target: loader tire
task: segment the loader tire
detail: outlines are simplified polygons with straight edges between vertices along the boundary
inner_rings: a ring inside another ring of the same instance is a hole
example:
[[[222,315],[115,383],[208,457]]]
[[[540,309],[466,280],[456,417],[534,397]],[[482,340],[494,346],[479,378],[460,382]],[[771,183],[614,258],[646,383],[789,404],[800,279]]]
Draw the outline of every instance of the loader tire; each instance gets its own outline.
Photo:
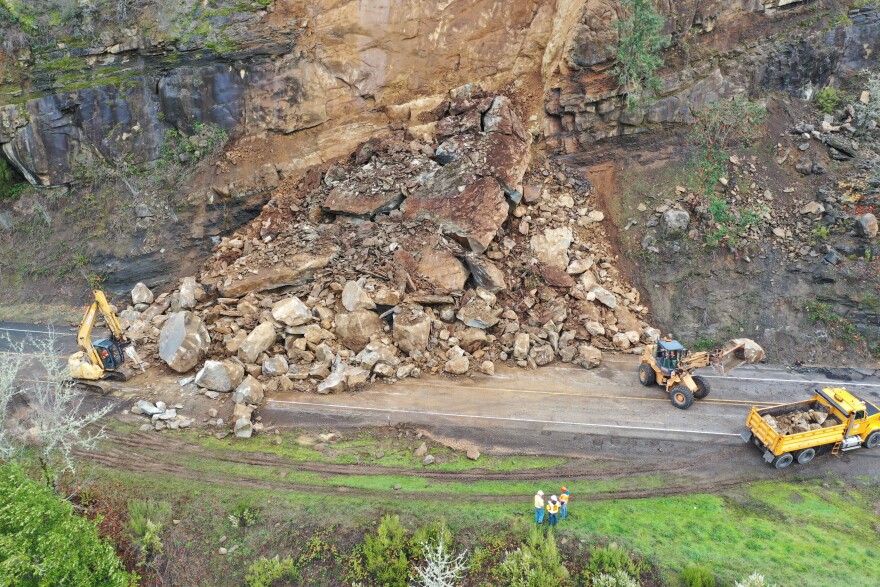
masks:
[[[640,383],[644,386],[651,386],[656,384],[656,373],[650,365],[646,364],[641,364],[639,368],[639,379]]]
[[[673,405],[678,408],[684,410],[689,408],[694,403],[694,396],[692,391],[686,386],[681,385],[673,388],[670,392],[670,399]]]
[[[707,379],[701,376],[693,376],[692,378],[698,389],[693,394],[696,399],[702,399],[708,396],[710,392],[710,385]]]
[[[798,452],[796,458],[797,462],[802,465],[808,463],[813,460],[816,455],[816,450],[813,448],[808,448]]]
[[[871,433],[866,439],[864,443],[864,448],[875,448],[880,446],[880,429]]]
[[[773,459],[772,464],[777,469],[784,469],[791,465],[794,460],[793,454],[789,453],[784,453]]]

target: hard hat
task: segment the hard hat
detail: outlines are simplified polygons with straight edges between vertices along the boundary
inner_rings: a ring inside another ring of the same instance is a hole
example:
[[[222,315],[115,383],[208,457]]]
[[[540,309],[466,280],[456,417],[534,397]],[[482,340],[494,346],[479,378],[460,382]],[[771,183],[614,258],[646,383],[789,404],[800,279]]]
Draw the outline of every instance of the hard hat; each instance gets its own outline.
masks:
[[[541,490],[538,490],[537,493],[537,495],[543,496],[544,494],[545,493]]]
[[[555,501],[557,500],[557,496],[556,495],[552,495],[550,499],[551,501]]]
[[[561,489],[562,492],[566,492],[567,490],[568,489],[564,486],[562,486]]]

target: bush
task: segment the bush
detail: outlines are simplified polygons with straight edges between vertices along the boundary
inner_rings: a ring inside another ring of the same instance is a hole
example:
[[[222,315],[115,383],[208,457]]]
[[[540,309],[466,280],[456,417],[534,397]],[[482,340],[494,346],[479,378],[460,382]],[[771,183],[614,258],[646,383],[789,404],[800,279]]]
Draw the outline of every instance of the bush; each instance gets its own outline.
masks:
[[[382,519],[375,535],[366,535],[364,547],[365,570],[373,578],[375,583],[388,587],[406,587],[409,573],[409,565],[406,553],[408,543],[405,529],[401,524],[398,516],[386,515]]]
[[[171,514],[171,507],[167,502],[152,500],[136,500],[129,503],[128,507],[129,523],[129,529],[134,543],[138,550],[141,565],[145,564],[157,555],[163,553],[163,545],[161,541],[161,533]]]
[[[71,587],[134,587],[137,583],[137,575],[126,572],[116,554],[113,545],[100,538],[94,522],[76,515],[71,504],[58,498],[51,489],[28,478],[18,465],[7,464],[0,466],[0,584],[21,587],[40,587],[52,585],[63,585]]]
[[[525,544],[515,551],[507,554],[504,561],[498,566],[497,573],[506,587],[559,587],[562,580],[568,577],[568,572],[563,564],[552,533],[547,536],[538,528],[532,528]]]
[[[617,76],[619,82],[627,92],[627,99],[629,110],[646,104],[648,100],[647,92],[655,94],[660,90],[661,82],[656,73],[665,63],[659,53],[669,45],[668,39],[661,34],[664,26],[664,19],[656,10],[650,0],[622,0],[621,5],[630,18],[615,21],[615,27],[618,34],[617,55],[618,64],[613,73]]]
[[[6,160],[0,157],[0,201],[10,199],[16,198],[27,185],[25,182],[17,182],[15,178],[16,177],[11,167]]]
[[[245,530],[249,527],[256,525],[260,519],[260,510],[246,501],[239,501],[227,517],[231,524],[235,527]]]
[[[608,545],[610,546],[597,548],[592,552],[590,560],[585,569],[588,574],[593,577],[603,574],[610,575],[614,575],[620,570],[637,579],[641,578],[644,569],[644,565],[634,559],[627,550],[615,545]]]
[[[836,89],[829,86],[822,89],[816,96],[816,100],[820,111],[826,114],[833,114],[840,102],[840,97],[838,92]]]
[[[741,582],[739,581],[735,582],[735,587],[775,587],[774,584],[767,583],[764,577],[756,572],[751,575],[745,579]]]
[[[683,587],[715,587],[716,583],[714,575],[709,570],[699,566],[692,565],[683,570],[680,577]]]
[[[262,557],[250,565],[245,581],[248,587],[271,587],[279,580],[292,581],[296,580],[297,574],[297,570],[293,560],[289,557],[283,560],[277,555],[270,559]]]
[[[454,537],[451,531],[446,524],[445,520],[439,520],[439,521],[420,527],[413,535],[410,541],[410,558],[415,559],[422,559],[426,550],[431,547],[435,547],[442,543],[448,547],[452,545],[454,541]]]
[[[623,570],[619,570],[613,574],[601,574],[595,577],[592,581],[592,587],[640,587],[639,582]]]

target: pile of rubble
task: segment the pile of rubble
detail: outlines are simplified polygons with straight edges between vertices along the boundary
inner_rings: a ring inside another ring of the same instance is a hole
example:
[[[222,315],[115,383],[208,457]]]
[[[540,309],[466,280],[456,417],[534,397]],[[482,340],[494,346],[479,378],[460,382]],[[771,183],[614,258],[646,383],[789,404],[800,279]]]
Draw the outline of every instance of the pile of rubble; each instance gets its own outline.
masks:
[[[247,429],[253,410],[267,393],[303,391],[326,393],[355,389],[376,378],[392,381],[427,373],[493,373],[499,360],[531,369],[558,360],[591,368],[600,365],[603,349],[638,351],[640,343],[660,334],[644,321],[648,310],[639,303],[639,292],[622,279],[602,228],[603,213],[591,206],[588,181],[545,163],[530,166],[530,139],[506,96],[484,96],[471,89],[455,92],[431,127],[437,139],[433,145],[404,135],[364,144],[347,164],[333,165],[319,181],[280,187],[255,220],[218,244],[199,278],[186,277],[177,290],[148,300],[143,290],[123,314],[142,352],[153,353],[176,372],[185,373],[200,366],[193,383],[207,392],[235,394],[235,428]]]
[[[763,416],[764,421],[776,432],[784,436],[817,430],[836,426],[840,424],[835,417],[821,409],[810,409],[807,411],[796,411],[779,415],[775,417],[768,414]]]

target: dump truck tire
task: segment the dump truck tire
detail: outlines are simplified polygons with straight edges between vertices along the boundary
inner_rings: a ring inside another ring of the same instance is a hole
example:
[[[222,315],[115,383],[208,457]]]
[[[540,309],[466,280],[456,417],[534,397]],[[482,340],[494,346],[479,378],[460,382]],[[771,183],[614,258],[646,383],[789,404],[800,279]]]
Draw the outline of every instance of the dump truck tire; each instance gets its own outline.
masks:
[[[864,443],[864,448],[875,448],[880,445],[880,429],[871,433],[867,438]]]
[[[808,448],[798,452],[796,459],[798,463],[802,465],[808,463],[813,460],[816,455],[816,450],[813,448]]]
[[[773,466],[777,469],[784,469],[791,465],[794,460],[793,454],[789,453],[785,453],[778,456],[772,462]]]
[[[700,376],[693,376],[692,378],[694,382],[698,388],[693,394],[696,399],[702,399],[708,396],[710,392],[710,385],[708,381],[704,377]]]
[[[688,387],[681,385],[673,388],[670,392],[670,400],[674,406],[682,410],[687,409],[694,403],[694,396],[692,391]]]
[[[656,373],[650,365],[646,364],[641,364],[639,368],[639,379],[640,383],[644,386],[653,386],[656,382]]]

